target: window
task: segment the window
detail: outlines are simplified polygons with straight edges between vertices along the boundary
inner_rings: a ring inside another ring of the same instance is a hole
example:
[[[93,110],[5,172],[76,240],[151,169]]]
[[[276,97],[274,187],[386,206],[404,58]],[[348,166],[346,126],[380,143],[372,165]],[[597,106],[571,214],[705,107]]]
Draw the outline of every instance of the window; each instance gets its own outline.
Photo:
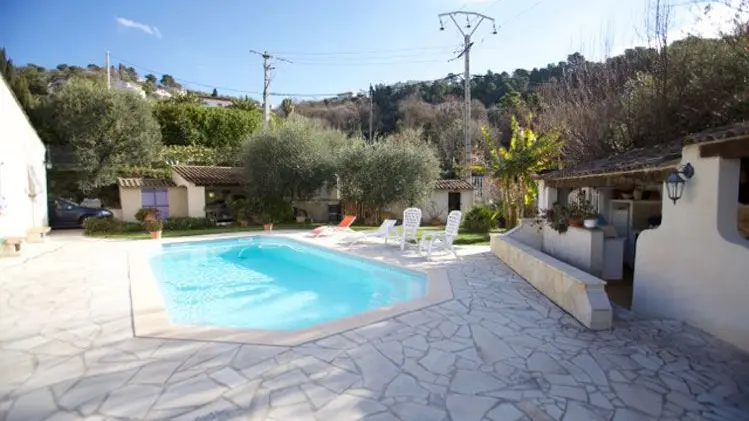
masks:
[[[159,219],[165,219],[169,217],[168,189],[164,188],[159,189],[157,188],[144,188],[142,191],[142,207],[147,208],[153,208],[157,209]]]

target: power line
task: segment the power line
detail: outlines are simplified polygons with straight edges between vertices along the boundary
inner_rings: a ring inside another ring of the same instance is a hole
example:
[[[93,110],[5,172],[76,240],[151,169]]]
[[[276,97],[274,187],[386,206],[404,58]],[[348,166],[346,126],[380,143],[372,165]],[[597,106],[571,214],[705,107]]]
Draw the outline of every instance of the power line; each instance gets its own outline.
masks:
[[[415,51],[430,50],[447,50],[455,47],[446,45],[444,46],[418,47],[412,48],[389,49],[377,50],[359,50],[339,51],[317,52],[310,52],[308,51],[304,52],[282,51],[273,51],[274,54],[288,56],[305,56],[328,55],[351,55],[372,54]]]
[[[170,73],[161,72],[153,69],[151,69],[129,62],[122,58],[115,55],[110,54],[112,58],[119,60],[123,64],[137,68],[150,73],[160,75],[168,75],[172,76],[175,80],[192,85],[204,87],[212,89],[214,88],[219,90],[226,91],[230,91],[249,94],[259,95],[262,93],[255,91],[251,91],[219,86],[188,80],[183,78],[177,77]]]
[[[292,63],[300,65],[323,66],[332,66],[336,67],[341,66],[369,66],[384,65],[407,64],[432,63],[444,63],[448,61],[446,60],[424,60],[402,61],[394,61],[372,62],[344,62],[300,61],[295,61]]]
[[[500,28],[511,21],[512,21],[528,12],[529,12],[546,0],[538,0],[529,7],[523,10],[522,10],[513,16],[500,23]]]
[[[139,65],[128,61],[115,55],[110,55],[111,57],[117,59],[120,63],[157,75],[163,75],[167,74],[172,76],[177,81],[196,86],[199,86],[211,89],[215,88],[216,90],[235,92],[246,94],[260,95],[263,93],[256,91],[252,91],[226,87],[219,86],[205,83],[197,82],[174,76],[174,74],[162,72]],[[269,96],[288,97],[308,97],[312,98],[317,97],[329,97],[341,95],[344,93],[286,93],[270,92]]]

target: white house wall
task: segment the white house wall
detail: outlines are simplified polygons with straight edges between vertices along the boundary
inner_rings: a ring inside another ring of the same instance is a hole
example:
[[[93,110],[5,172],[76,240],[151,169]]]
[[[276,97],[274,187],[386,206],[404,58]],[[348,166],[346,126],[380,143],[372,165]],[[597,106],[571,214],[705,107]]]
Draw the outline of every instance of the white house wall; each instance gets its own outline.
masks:
[[[603,231],[574,227],[569,227],[565,233],[561,234],[550,227],[546,224],[542,224],[542,251],[547,254],[551,255],[555,258],[594,275],[600,277],[603,266],[604,236]]]
[[[206,200],[206,194],[205,187],[196,185],[186,180],[175,171],[172,171],[172,178],[177,186],[184,186],[187,190],[187,216],[192,217],[202,218],[206,216],[205,210]]]
[[[4,197],[5,209],[0,211],[0,237],[25,237],[29,228],[48,225],[47,208],[45,153],[46,149],[4,80],[0,77],[0,196]],[[33,171],[37,182],[37,195],[33,200],[29,196],[29,166],[33,167]]]
[[[449,191],[445,190],[433,190],[428,200],[424,203],[417,205],[422,211],[422,224],[429,224],[434,216],[444,223],[449,212],[448,201],[448,195]],[[474,194],[472,190],[460,191],[461,197],[461,203],[460,208],[464,216],[474,206]],[[393,204],[386,209],[393,213],[398,217],[402,217],[403,210],[409,206],[401,204]]]
[[[645,230],[638,237],[632,310],[651,316],[673,318],[687,322],[749,352],[749,242],[738,234],[737,227],[738,193],[740,160],[726,160],[719,158],[700,158],[698,144],[683,149],[682,164],[689,162],[693,165],[696,174],[686,184],[682,198],[675,205],[667,198],[663,202],[662,224],[657,229]]]

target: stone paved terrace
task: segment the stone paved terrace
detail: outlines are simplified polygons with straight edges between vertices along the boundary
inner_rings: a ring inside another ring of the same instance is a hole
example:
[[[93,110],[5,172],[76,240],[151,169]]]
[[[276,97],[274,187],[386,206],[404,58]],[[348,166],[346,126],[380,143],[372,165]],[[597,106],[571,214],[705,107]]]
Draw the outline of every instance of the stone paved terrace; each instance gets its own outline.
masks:
[[[749,420],[749,356],[709,336],[674,321],[642,320],[625,311],[617,311],[612,331],[590,333],[519,278],[483,247],[462,248],[463,260],[442,259],[430,264],[447,267],[455,299],[445,303],[296,347],[278,347],[138,338],[133,337],[128,290],[127,252],[140,243],[53,236],[50,242],[31,252],[28,260],[0,260],[0,420],[150,419],[206,420],[359,420],[375,421],[650,420]],[[400,258],[395,248],[367,244],[355,251],[418,267],[428,264],[412,254]]]

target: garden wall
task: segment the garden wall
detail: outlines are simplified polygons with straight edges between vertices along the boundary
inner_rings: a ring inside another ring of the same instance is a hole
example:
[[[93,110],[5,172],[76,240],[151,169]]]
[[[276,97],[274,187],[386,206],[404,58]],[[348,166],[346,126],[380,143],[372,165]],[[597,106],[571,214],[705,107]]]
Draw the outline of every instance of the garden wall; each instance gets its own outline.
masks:
[[[595,330],[610,329],[612,321],[612,308],[604,289],[606,285],[604,281],[557,259],[527,244],[513,238],[513,233],[523,232],[523,230],[512,230],[506,234],[491,235],[491,248],[492,252],[529,283],[588,328]],[[525,240],[529,241],[530,236],[526,236]],[[527,227],[524,234],[528,234]]]

